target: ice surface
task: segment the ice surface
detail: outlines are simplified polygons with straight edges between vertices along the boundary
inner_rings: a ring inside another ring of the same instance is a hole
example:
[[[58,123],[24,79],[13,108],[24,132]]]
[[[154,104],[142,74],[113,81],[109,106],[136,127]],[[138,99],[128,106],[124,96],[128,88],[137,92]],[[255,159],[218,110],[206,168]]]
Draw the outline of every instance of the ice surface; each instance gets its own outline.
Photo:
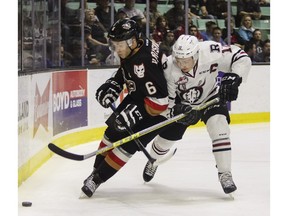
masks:
[[[234,195],[235,199],[231,200],[228,195],[224,194],[217,177],[217,172],[211,148],[211,141],[205,128],[193,128],[188,130],[181,141],[176,145],[178,149],[174,157],[170,160],[158,167],[157,173],[152,181],[145,184],[142,179],[142,172],[147,160],[142,152],[137,152],[123,168],[113,177],[99,187],[91,198],[79,199],[83,180],[90,174],[94,161],[94,157],[83,161],[73,161],[55,155],[18,188],[18,216],[90,216],[94,215],[109,216],[165,216],[169,215],[190,216],[266,216],[270,215],[270,130],[269,123],[256,123],[258,124],[231,125],[232,161],[232,174],[238,189]],[[98,142],[94,142],[68,149],[76,153],[88,153],[94,151],[98,146]],[[33,201],[32,207],[21,207],[22,201]]]

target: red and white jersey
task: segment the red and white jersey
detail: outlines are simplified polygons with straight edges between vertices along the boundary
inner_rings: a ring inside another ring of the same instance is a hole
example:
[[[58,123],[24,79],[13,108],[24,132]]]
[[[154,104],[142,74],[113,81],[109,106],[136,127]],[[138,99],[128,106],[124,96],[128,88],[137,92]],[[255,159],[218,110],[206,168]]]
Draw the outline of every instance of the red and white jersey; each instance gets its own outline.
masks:
[[[165,77],[168,83],[168,90],[170,102],[169,107],[174,106],[174,100],[178,94],[181,99],[182,103],[186,103],[192,105],[198,105],[206,101],[217,93],[219,88],[217,82],[218,71],[235,73],[242,77],[243,82],[245,82],[251,67],[251,60],[245,52],[238,47],[233,45],[229,46],[223,46],[219,43],[212,41],[206,41],[202,42],[199,42],[199,54],[193,69],[187,73],[183,73],[176,63],[171,54],[167,61],[167,67],[165,70]]]

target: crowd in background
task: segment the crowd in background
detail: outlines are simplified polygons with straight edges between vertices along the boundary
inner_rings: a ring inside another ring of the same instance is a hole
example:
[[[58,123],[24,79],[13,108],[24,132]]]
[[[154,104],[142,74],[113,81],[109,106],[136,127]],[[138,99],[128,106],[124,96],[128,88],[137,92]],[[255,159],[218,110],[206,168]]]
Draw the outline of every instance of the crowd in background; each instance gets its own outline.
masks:
[[[116,9],[112,7],[109,0],[95,0],[95,7],[91,7],[91,1],[88,7],[87,0],[77,8],[70,8],[68,0],[61,0],[61,6],[60,10],[61,18],[61,45],[56,52],[61,54],[61,63],[56,65],[50,60],[53,47],[49,41],[46,44],[47,61],[45,62],[47,67],[61,67],[80,66],[84,59],[84,65],[94,65],[98,66],[107,65],[115,65],[119,64],[119,58],[109,50],[107,35],[112,22],[128,17],[134,19],[139,25],[142,31],[142,36],[147,37],[159,44],[161,50],[167,55],[171,55],[172,46],[179,36],[185,33],[185,15],[188,19],[188,33],[197,37],[199,41],[212,40],[221,43],[222,45],[233,44],[239,46],[247,52],[253,62],[270,62],[270,39],[266,37],[263,41],[263,30],[254,27],[253,22],[256,20],[270,20],[270,17],[266,17],[261,14],[260,6],[265,6],[270,7],[270,1],[266,0],[239,0],[234,4],[237,4],[237,15],[231,15],[230,24],[230,36],[227,36],[228,14],[227,5],[227,1],[223,0],[189,0],[188,13],[184,6],[185,0],[172,0],[170,6],[166,11],[162,12],[157,8],[159,4],[157,0],[149,0],[149,17],[147,17],[147,8],[140,9],[135,6],[142,2],[145,6],[147,1],[135,0],[131,0],[113,1],[116,3],[123,3],[123,7]],[[81,6],[84,6],[85,15],[84,20],[84,42],[81,36],[80,14]],[[199,26],[200,21],[205,23],[205,28],[200,29]],[[147,34],[146,20],[149,20],[149,33]],[[114,20],[111,21],[111,13],[114,13]],[[29,59],[24,59],[29,66]],[[219,25],[221,20],[223,21],[223,25]],[[83,52],[82,43],[84,48],[84,58]]]

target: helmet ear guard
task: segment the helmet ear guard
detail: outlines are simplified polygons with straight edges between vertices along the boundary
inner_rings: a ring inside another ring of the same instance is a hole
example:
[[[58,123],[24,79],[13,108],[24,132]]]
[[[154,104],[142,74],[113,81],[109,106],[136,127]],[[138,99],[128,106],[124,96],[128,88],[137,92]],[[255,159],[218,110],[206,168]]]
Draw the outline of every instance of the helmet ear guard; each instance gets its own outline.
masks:
[[[173,47],[172,56],[175,58],[184,58],[193,57],[194,60],[198,59],[199,48],[199,44],[198,40],[195,36],[187,35],[181,35],[174,44]]]

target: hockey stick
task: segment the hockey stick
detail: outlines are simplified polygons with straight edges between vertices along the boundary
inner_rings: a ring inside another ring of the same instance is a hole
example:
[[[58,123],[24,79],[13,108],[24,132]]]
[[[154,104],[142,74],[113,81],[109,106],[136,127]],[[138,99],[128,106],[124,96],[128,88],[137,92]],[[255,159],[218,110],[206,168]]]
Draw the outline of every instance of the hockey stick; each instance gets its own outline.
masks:
[[[166,126],[181,119],[186,116],[185,115],[184,113],[178,115],[159,123],[142,130],[124,138],[115,142],[114,142],[110,145],[97,150],[87,154],[81,155],[72,153],[64,150],[52,143],[48,143],[48,148],[53,152],[63,157],[68,159],[80,161],[85,160],[96,155],[101,154],[115,148],[133,140],[145,135],[156,130]],[[211,105],[219,102],[219,98],[216,98],[209,101],[194,107],[193,106],[193,110],[201,110],[206,108]]]

